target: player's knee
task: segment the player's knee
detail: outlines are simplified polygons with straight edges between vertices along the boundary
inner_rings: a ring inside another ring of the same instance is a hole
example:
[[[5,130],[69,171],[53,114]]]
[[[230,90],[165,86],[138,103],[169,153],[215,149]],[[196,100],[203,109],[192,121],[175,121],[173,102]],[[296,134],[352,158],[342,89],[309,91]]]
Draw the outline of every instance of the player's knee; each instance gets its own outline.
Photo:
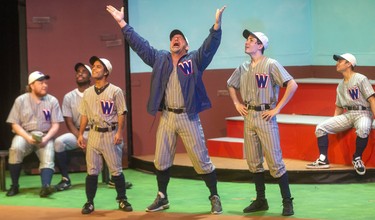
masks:
[[[63,152],[65,150],[64,143],[61,139],[56,139],[54,142],[54,151],[58,153]]]
[[[327,134],[327,132],[326,132],[322,129],[320,129],[322,128],[318,125],[315,131],[315,134],[317,138],[321,137]]]
[[[358,129],[356,132],[358,137],[363,138],[367,138],[369,136],[369,132],[371,131],[368,130]]]

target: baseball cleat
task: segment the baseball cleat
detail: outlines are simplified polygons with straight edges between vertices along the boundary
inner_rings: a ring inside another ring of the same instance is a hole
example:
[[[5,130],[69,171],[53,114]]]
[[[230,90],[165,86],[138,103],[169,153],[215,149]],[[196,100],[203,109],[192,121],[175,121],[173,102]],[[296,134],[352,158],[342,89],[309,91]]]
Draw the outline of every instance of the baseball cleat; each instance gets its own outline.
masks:
[[[91,202],[86,202],[83,207],[81,213],[84,214],[89,214],[93,212],[94,210],[94,204]]]
[[[210,198],[209,198],[211,202],[211,214],[221,214],[222,212],[222,208],[221,204],[220,197],[216,195],[215,195]]]
[[[328,160],[323,161],[319,159],[315,160],[317,161],[310,163],[312,164],[307,164],[306,167],[308,169],[326,169],[330,168],[330,166]]]
[[[160,194],[159,192],[156,198],[152,204],[146,208],[146,212],[154,212],[164,210],[169,208],[169,203],[168,199],[164,198],[161,198]]]
[[[243,212],[246,213],[261,211],[265,211],[269,209],[269,208],[268,204],[267,199],[255,199],[257,200],[253,200],[251,204],[248,207],[244,208]]]
[[[359,175],[364,175],[366,171],[366,169],[362,160],[361,161],[361,157],[356,157],[352,162],[352,163],[354,166],[354,168]]]

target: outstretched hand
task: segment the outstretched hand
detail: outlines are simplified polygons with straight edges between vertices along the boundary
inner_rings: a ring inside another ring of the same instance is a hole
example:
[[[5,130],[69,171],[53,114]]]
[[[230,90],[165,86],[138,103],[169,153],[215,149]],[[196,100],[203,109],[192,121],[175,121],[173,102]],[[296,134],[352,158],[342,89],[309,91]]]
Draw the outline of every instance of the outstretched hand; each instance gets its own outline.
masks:
[[[217,30],[221,27],[221,23],[222,15],[225,9],[226,9],[226,5],[224,6],[220,9],[218,9],[216,10],[215,23],[214,29]]]
[[[116,8],[111,5],[108,5],[106,8],[106,9],[112,16],[117,22],[119,24],[121,28],[127,25],[126,21],[124,19],[124,7],[121,7],[120,11],[116,9]]]

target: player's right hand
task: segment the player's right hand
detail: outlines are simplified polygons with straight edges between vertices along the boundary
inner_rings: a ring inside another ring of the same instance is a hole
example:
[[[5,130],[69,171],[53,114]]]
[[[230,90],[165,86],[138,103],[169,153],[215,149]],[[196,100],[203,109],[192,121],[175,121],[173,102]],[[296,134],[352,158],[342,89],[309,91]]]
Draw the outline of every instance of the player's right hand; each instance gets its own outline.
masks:
[[[235,104],[236,111],[237,110],[240,114],[242,116],[246,116],[248,113],[248,111],[245,105],[238,103],[239,104]]]

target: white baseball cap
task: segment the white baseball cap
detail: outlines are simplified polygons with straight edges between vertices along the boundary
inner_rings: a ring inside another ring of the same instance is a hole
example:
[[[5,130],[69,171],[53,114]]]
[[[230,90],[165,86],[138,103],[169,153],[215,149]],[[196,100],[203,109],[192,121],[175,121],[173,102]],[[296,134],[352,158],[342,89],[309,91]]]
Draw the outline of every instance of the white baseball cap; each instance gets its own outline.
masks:
[[[88,70],[88,71],[91,76],[92,72],[91,68],[87,65],[79,62],[79,63],[76,64],[74,68],[74,69],[77,73],[78,68],[81,66]]]
[[[345,53],[341,55],[333,55],[333,59],[336,61],[340,59],[342,59],[346,60],[351,63],[354,68],[357,64],[357,62],[355,56],[349,53]]]
[[[48,80],[50,77],[49,75],[46,75],[39,71],[35,71],[31,73],[30,74],[28,78],[28,83],[29,85],[36,81],[40,81],[46,79]]]
[[[92,56],[89,61],[91,65],[93,65],[95,61],[100,61],[107,69],[109,73],[109,75],[112,71],[112,65],[109,60],[104,58],[100,58],[96,56]]]
[[[243,32],[243,37],[244,35],[245,39],[248,39],[249,35],[253,35],[254,36],[260,41],[261,41],[264,47],[264,49],[267,49],[268,48],[268,44],[269,40],[267,36],[264,33],[260,32],[250,32],[249,30],[245,29]]]

